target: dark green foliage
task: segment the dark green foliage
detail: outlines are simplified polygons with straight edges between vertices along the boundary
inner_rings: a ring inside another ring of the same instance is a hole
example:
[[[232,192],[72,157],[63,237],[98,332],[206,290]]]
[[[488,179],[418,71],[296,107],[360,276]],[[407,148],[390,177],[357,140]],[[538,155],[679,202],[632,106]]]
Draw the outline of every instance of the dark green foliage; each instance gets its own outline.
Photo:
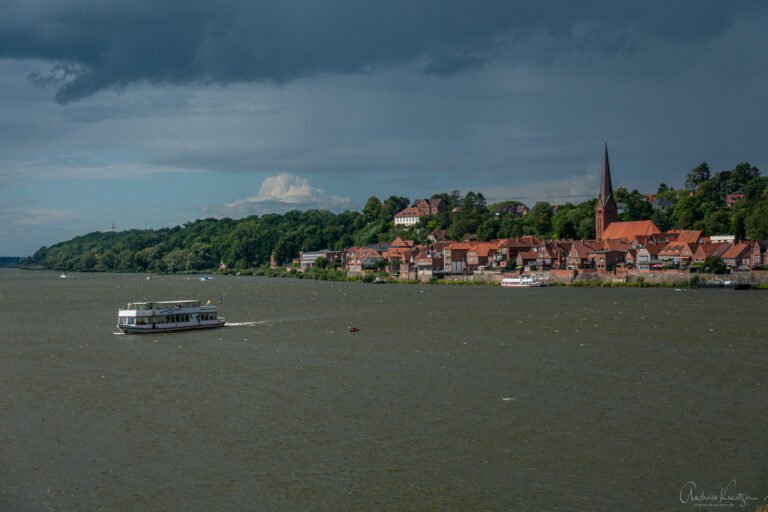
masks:
[[[644,195],[635,190],[628,192],[626,188],[621,187],[616,190],[614,194],[617,202],[624,206],[619,220],[624,221],[632,221],[643,220],[651,218],[653,214],[653,208]]]
[[[594,200],[590,200],[576,205],[569,203],[562,205],[552,217],[551,221],[554,237],[564,239],[589,239],[594,238],[595,231],[594,220]]]
[[[707,162],[703,162],[693,169],[687,174],[685,182],[685,190],[694,191],[702,183],[710,179],[710,170]]]
[[[391,196],[382,203],[382,218],[387,221],[392,221],[395,214],[409,206],[410,206],[410,200],[406,197]]]
[[[703,266],[704,271],[717,274],[721,274],[725,273],[727,269],[721,258],[716,256],[708,256],[705,260]]]
[[[456,205],[452,210],[450,214],[450,224],[448,228],[449,237],[456,240],[464,239],[468,235],[478,233],[478,229],[490,216],[483,194],[470,191],[463,198],[455,190],[450,196],[450,201]],[[498,231],[497,226],[489,224],[482,229],[485,236],[494,236]]]
[[[221,261],[229,267],[243,269],[268,264],[273,253],[278,263],[285,263],[298,256],[299,250],[340,249],[352,245],[356,230],[366,226],[359,212],[332,213],[327,211],[311,210],[304,212],[292,211],[282,215],[272,214],[241,219],[205,219],[168,229],[152,230],[134,230],[116,233],[92,233],[49,247],[43,247],[33,255],[31,263],[54,269],[143,272],[176,272],[216,269]]]

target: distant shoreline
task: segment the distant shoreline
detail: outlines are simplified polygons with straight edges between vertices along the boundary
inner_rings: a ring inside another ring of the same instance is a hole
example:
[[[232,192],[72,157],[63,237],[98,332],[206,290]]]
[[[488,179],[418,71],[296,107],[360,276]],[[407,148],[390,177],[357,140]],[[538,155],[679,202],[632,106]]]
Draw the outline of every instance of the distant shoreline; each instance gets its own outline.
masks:
[[[239,277],[264,277],[268,278],[339,282],[354,282],[364,284],[379,284],[373,281],[379,276],[384,284],[409,285],[470,286],[500,286],[499,282],[483,280],[474,281],[470,280],[438,279],[432,279],[427,281],[413,280],[402,280],[368,274],[370,280],[363,277],[348,277],[342,272],[336,272],[330,275],[314,272],[301,272],[279,271],[265,272],[261,269],[222,272],[218,270],[208,272],[190,271],[170,273],[127,272],[81,270],[75,271],[70,271],[33,267],[0,267],[1,268],[15,268],[26,271],[47,271],[51,272],[93,274],[125,274],[151,276],[201,276],[210,275],[220,277],[226,276]],[[621,282],[577,280],[571,282],[553,281],[542,281],[542,287],[578,288],[656,288],[679,289],[713,289],[768,290],[768,284],[749,284],[742,287],[728,286],[709,286],[692,279],[668,282]]]

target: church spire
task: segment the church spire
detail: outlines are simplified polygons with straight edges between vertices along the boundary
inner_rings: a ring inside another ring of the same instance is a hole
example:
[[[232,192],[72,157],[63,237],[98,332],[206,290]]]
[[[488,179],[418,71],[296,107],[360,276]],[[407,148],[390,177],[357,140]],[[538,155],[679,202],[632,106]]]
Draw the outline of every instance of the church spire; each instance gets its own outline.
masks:
[[[613,194],[608,153],[607,144],[607,139],[604,144],[604,158],[599,195],[595,207],[595,230],[597,239],[602,239],[605,229],[613,222],[618,222],[618,208]]]
[[[611,180],[609,159],[607,145],[607,140],[604,140],[604,159],[601,180],[600,191],[598,200],[601,206],[605,206],[613,196],[612,184]]]

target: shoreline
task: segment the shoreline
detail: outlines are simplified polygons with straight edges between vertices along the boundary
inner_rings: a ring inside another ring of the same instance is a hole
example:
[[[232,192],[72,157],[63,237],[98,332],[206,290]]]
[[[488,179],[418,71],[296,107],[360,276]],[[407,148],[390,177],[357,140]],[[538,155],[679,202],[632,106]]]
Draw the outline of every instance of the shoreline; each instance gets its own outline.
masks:
[[[499,282],[484,280],[475,281],[471,280],[433,279],[425,281],[418,280],[394,279],[384,275],[367,274],[363,276],[348,277],[345,273],[333,270],[296,272],[282,270],[266,269],[222,270],[170,272],[163,273],[153,272],[70,270],[24,267],[2,267],[9,269],[13,268],[24,271],[44,271],[68,273],[105,274],[130,274],[151,276],[156,275],[202,276],[207,275],[247,277],[286,278],[292,279],[343,282],[355,282],[363,284],[427,285],[450,286],[483,286],[500,287]],[[542,287],[577,288],[668,288],[675,289],[768,290],[768,284],[754,283],[744,283],[744,287],[728,286],[700,286],[696,273],[690,279],[667,282],[653,282],[643,281],[619,282],[592,280],[575,280],[570,282],[556,281],[542,281]],[[383,281],[375,283],[376,278]]]

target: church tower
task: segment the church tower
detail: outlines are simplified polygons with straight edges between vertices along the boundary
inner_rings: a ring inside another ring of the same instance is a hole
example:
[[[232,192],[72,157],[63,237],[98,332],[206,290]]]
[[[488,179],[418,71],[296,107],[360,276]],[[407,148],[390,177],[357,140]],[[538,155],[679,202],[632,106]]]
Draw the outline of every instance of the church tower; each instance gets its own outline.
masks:
[[[601,239],[604,232],[610,223],[618,221],[617,205],[613,194],[607,146],[607,141],[605,141],[604,158],[601,181],[600,190],[595,209],[595,216],[596,238]]]

